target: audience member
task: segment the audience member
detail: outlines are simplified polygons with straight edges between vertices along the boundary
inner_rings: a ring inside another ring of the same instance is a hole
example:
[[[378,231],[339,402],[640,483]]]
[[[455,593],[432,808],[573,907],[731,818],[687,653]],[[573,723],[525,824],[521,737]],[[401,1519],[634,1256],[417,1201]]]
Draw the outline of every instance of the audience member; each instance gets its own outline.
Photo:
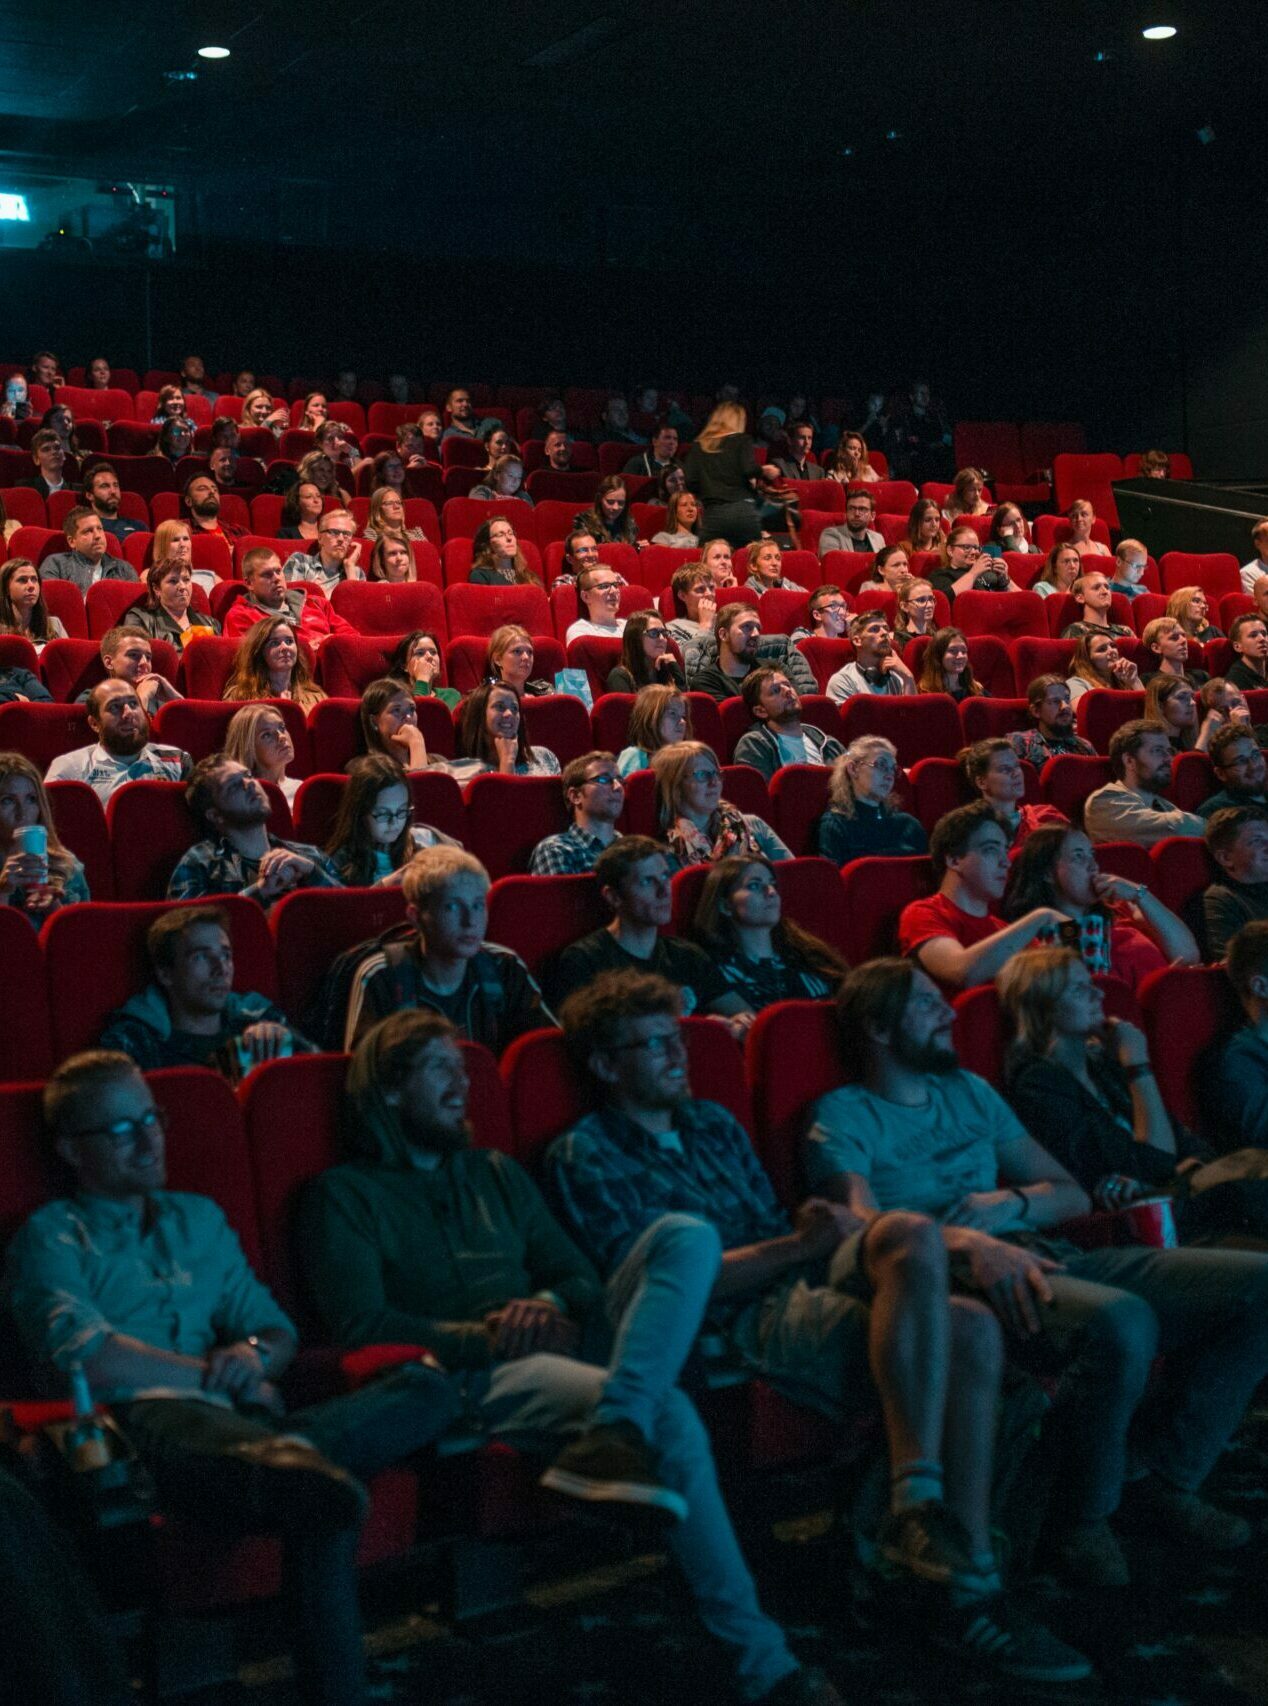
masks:
[[[946,693],[958,703],[969,697],[981,696],[984,692],[982,685],[973,674],[967,639],[961,630],[951,627],[936,630],[924,651],[917,687],[918,692]]]
[[[123,681],[135,690],[147,717],[152,719],[164,704],[183,697],[166,677],[154,671],[151,640],[133,625],[121,624],[109,629],[100,641],[100,653],[105,672],[105,679]],[[87,704],[91,690],[86,690],[77,696],[76,703]]]
[[[853,659],[832,675],[825,686],[828,697],[843,703],[858,694],[886,696],[913,696],[917,690],[914,676],[897,654],[888,621],[882,612],[864,609],[854,613],[850,618],[849,633],[854,651]]]
[[[675,571],[669,586],[676,616],[668,622],[668,632],[682,649],[713,631],[717,610],[717,590],[713,577],[701,562],[692,562]]]
[[[1218,811],[1227,807],[1250,807],[1268,816],[1268,790],[1265,786],[1268,768],[1253,731],[1246,722],[1226,722],[1212,734],[1207,749],[1215,777],[1221,787],[1197,807],[1197,815],[1208,821]]]
[[[1208,885],[1202,896],[1207,958],[1216,962],[1225,957],[1232,939],[1246,924],[1268,918],[1268,822],[1258,810],[1243,806],[1227,806],[1216,812],[1205,824],[1206,847],[1220,872],[1220,879]]]
[[[96,737],[96,743],[55,757],[46,771],[46,781],[78,780],[89,784],[104,805],[114,791],[125,782],[141,779],[182,780],[190,775],[190,755],[175,747],[150,743],[150,723],[136,689],[125,680],[111,679],[98,683],[87,696],[88,726]]]
[[[582,568],[576,583],[578,600],[585,614],[572,622],[566,631],[566,644],[581,636],[620,638],[624,632],[625,620],[618,614],[623,580],[609,565],[600,561],[592,567]]]
[[[823,530],[819,538],[818,549],[821,557],[831,550],[840,550],[874,557],[885,545],[884,537],[875,527],[876,507],[874,498],[865,490],[848,490],[846,497],[846,519],[844,525],[834,525]]]
[[[989,737],[962,749],[957,759],[963,781],[969,790],[983,799],[1003,825],[1008,836],[1010,854],[1016,854],[1036,829],[1047,825],[1064,826],[1069,822],[1065,814],[1049,804],[1026,804],[1025,797],[1027,778],[1011,740],[1003,737]]]
[[[897,598],[911,577],[910,560],[907,551],[900,545],[884,547],[874,555],[874,574],[857,586],[857,594],[861,599],[872,593],[892,593]]]
[[[247,766],[218,751],[199,761],[190,775],[185,797],[197,834],[201,836],[182,857],[169,880],[168,899],[190,901],[217,894],[240,894],[266,907],[296,887],[341,887],[333,866],[317,847],[276,837],[268,828],[272,806],[264,783],[253,776]]]
[[[67,638],[65,628],[59,618],[49,612],[43,591],[41,574],[33,562],[27,557],[14,557],[0,566],[0,634],[12,634],[29,640],[38,653],[49,640]]]
[[[288,776],[286,767],[296,759],[294,745],[284,717],[275,706],[263,703],[245,705],[233,715],[225,731],[224,750],[226,757],[245,766],[253,776],[276,787],[292,807],[303,779]]]
[[[745,588],[760,595],[770,590],[807,591],[803,586],[783,576],[783,553],[778,541],[771,539],[761,539],[751,543],[746,549],[746,566],[748,573],[744,583]]]
[[[554,472],[573,472],[572,455],[572,444],[566,432],[552,429],[546,433],[543,442],[543,454],[545,467]]]
[[[1217,1061],[1209,1107],[1211,1132],[1220,1148],[1233,1148],[1240,1144],[1268,1150],[1268,908],[1263,915],[1245,923],[1227,943],[1227,976],[1243,1008],[1245,1023],[1224,1042]]]
[[[896,619],[893,634],[895,648],[901,653],[910,641],[917,638],[932,637],[937,627],[937,607],[938,595],[930,580],[912,577],[903,582],[898,590]]]
[[[1075,501],[1066,512],[1066,518],[1069,524],[1069,541],[1081,555],[1110,555],[1108,547],[1092,537],[1093,529],[1097,518],[1092,504],[1085,499]]]
[[[479,525],[472,539],[472,558],[468,579],[471,584],[483,585],[525,584],[541,587],[541,579],[529,566],[511,522],[503,516],[493,516]]]
[[[509,688],[519,697],[538,697],[555,692],[553,681],[543,678],[534,678],[532,674],[536,656],[533,640],[527,630],[517,624],[505,624],[494,630],[488,642],[484,664],[485,678],[490,684]]]
[[[735,547],[744,546],[761,535],[758,501],[754,488],[760,472],[777,479],[779,472],[772,463],[759,470],[744,408],[734,401],[720,401],[688,450],[685,462],[686,487],[700,499],[704,510],[699,535],[704,542],[719,536]]]
[[[555,754],[544,746],[529,745],[518,695],[512,688],[496,683],[483,683],[466,698],[457,730],[458,756],[447,764],[448,771],[464,783],[482,773],[559,776],[561,767]]]
[[[857,1220],[812,1197],[791,1218],[781,1209],[743,1128],[720,1104],[692,1099],[678,1000],[663,978],[628,973],[605,976],[565,1003],[565,1036],[596,1091],[598,1105],[550,1148],[548,1178],[566,1220],[604,1275],[615,1272],[658,1231],[688,1225],[712,1232],[710,1283],[700,1286],[678,1328],[695,1333],[702,1320],[744,1364],[839,1423],[875,1409],[878,1387],[891,1467],[889,1498],[870,1546],[882,1567],[925,1584],[926,1610],[940,1643],[992,1670],[1019,1678],[1072,1680],[1090,1673],[1086,1660],[1002,1606],[987,1505],[1000,1374],[999,1335],[982,1303],[949,1295],[938,1229],[915,1214],[882,1217],[861,1236]]]
[[[82,863],[61,843],[52,815],[49,799],[37,767],[27,758],[15,752],[0,752],[0,904],[24,912],[36,928],[58,907],[91,899]],[[43,829],[43,852],[17,843],[22,831],[34,828]]]
[[[84,491],[87,502],[99,519],[105,531],[121,542],[131,534],[145,530],[145,523],[120,515],[122,491],[117,473],[113,466],[105,462],[94,464],[85,476]]]
[[[446,426],[442,435],[442,441],[459,436],[474,439],[482,437],[491,420],[496,425],[496,417],[477,417],[469,391],[464,387],[455,387],[448,394],[445,405]]]
[[[693,739],[689,701],[681,690],[671,685],[659,684],[640,689],[631,710],[627,734],[628,745],[622,749],[617,762],[618,773],[623,778],[649,767],[652,755],[662,747]]]
[[[1165,725],[1174,751],[1207,751],[1212,736],[1220,721],[1218,713],[1208,712],[1199,719],[1199,702],[1196,684],[1189,680],[1157,673],[1147,685],[1143,713],[1144,719]]]
[[[909,512],[906,536],[899,542],[909,554],[936,552],[941,558],[946,536],[939,506],[934,499],[918,499]]]
[[[1005,918],[1014,921],[1046,907],[1060,915],[1060,921],[1041,926],[1035,934],[1039,945],[1064,945],[1077,950],[1092,974],[1113,976],[1136,992],[1150,973],[1171,965],[1196,965],[1201,957],[1192,931],[1146,885],[1100,870],[1091,841],[1082,829],[1060,824],[1037,828],[1013,861],[1001,909]]]
[[[1032,584],[1031,590],[1042,597],[1071,595],[1082,573],[1082,557],[1073,545],[1067,541],[1054,544],[1046,555],[1042,569]]]
[[[671,868],[675,870],[732,856],[764,857],[774,863],[794,856],[761,816],[742,812],[722,797],[722,774],[714,749],[700,741],[684,741],[653,753],[650,765],[656,781],[657,819],[668,846]]]
[[[607,673],[605,692],[637,692],[643,687],[659,683],[668,683],[680,689],[686,688],[684,674],[671,646],[669,632],[658,610],[638,611],[627,619],[621,641],[621,660]]]
[[[808,662],[785,635],[763,635],[760,618],[750,605],[737,602],[723,605],[714,620],[714,635],[702,635],[687,650],[687,684],[690,691],[704,692],[719,703],[738,694],[743,679],[760,664],[781,668],[799,693],[815,693],[818,688]]]
[[[784,917],[775,868],[762,859],[731,858],[716,862],[706,879],[692,925],[693,934],[730,985],[741,995],[747,1010],[756,1013],[776,1002],[793,999],[820,999],[833,993],[846,972],[845,962],[827,943]]]
[[[1250,1526],[1204,1501],[1198,1491],[1230,1438],[1268,1364],[1268,1257],[1256,1253],[1110,1246],[1084,1251],[1059,1237],[1060,1224],[1088,1210],[1086,1192],[1032,1138],[990,1084],[960,1069],[953,1045],[953,1011],[911,961],[879,960],[850,972],[838,999],[841,1050],[851,1083],[821,1098],[806,1154],[808,1184],[862,1216],[895,1209],[930,1214],[942,1224],[942,1237],[1001,1319],[1010,1354],[1024,1365],[1063,1366],[1061,1398],[1045,1432],[1058,1496],[1049,1509],[1048,1554],[1061,1574],[1081,1588],[1127,1585],[1130,1573],[1108,1519],[1142,1527],[1155,1539],[1218,1553],[1248,1543]],[[1167,1346],[1167,1380],[1148,1405],[1141,1405],[1160,1341]]]
[[[787,763],[831,767],[844,751],[840,741],[812,724],[802,723],[802,699],[782,671],[764,666],[753,670],[742,682],[741,695],[756,725],[741,736],[735,747],[734,763],[749,765],[760,772],[768,782]]]
[[[46,500],[58,492],[76,490],[74,481],[65,477],[67,458],[66,447],[58,434],[48,429],[41,429],[35,433],[30,442],[30,453],[36,465],[37,472],[22,483],[26,487],[34,490]]]
[[[71,509],[65,517],[64,530],[70,550],[47,556],[39,566],[42,578],[68,581],[76,585],[81,593],[86,594],[90,586],[101,580],[138,581],[136,570],[121,558],[108,554],[108,536],[96,511],[83,505]]]
[[[899,772],[897,751],[892,742],[878,735],[857,737],[834,762],[829,790],[829,805],[817,826],[817,852],[841,866],[859,857],[920,855],[927,851],[927,836],[918,819],[901,809],[895,785]]]
[[[371,495],[367,522],[363,530],[364,537],[374,542],[384,538],[395,539],[408,543],[424,541],[427,536],[423,526],[407,526],[404,503],[400,491],[391,485],[385,484],[378,487]]]
[[[1268,518],[1258,522],[1251,530],[1251,538],[1255,551],[1255,556],[1240,568],[1241,587],[1244,593],[1250,595],[1258,581],[1268,574]]]
[[[417,582],[417,565],[409,541],[384,535],[376,541],[372,548],[365,572],[365,578],[370,581],[396,585]]]
[[[1006,501],[998,504],[992,512],[989,533],[983,548],[987,555],[1001,556],[1008,552],[1019,554],[1039,554],[1039,548],[1030,535],[1029,526],[1019,505]]]
[[[971,591],[1011,592],[1021,590],[1012,579],[1003,561],[984,552],[975,529],[964,524],[953,525],[945,543],[941,564],[930,571],[930,583],[952,601],[962,592]]]
[[[1169,805],[1161,796],[1171,780],[1173,758],[1167,726],[1138,718],[1122,724],[1110,737],[1108,752],[1112,781],[1091,794],[1085,801],[1084,824],[1093,843],[1124,839],[1148,848],[1169,836],[1197,836],[1203,834],[1204,824],[1202,818]]]
[[[302,1208],[309,1283],[327,1328],[340,1344],[373,1344],[388,1335],[429,1344],[463,1383],[469,1425],[514,1441],[565,1442],[542,1484],[578,1499],[640,1509],[671,1524],[670,1546],[699,1602],[701,1618],[731,1654],[744,1700],[841,1706],[827,1681],[799,1669],[778,1626],[762,1615],[717,1485],[706,1434],[676,1381],[692,1345],[698,1311],[684,1307],[683,1286],[701,1294],[713,1284],[717,1251],[687,1223],[665,1226],[642,1242],[607,1292],[607,1311],[616,1342],[604,1364],[579,1360],[585,1341],[599,1342],[603,1295],[593,1268],[555,1223],[528,1175],[502,1152],[474,1147],[468,1117],[468,1079],[453,1027],[434,1014],[398,1013],[373,1029],[359,1045],[349,1073],[348,1158],[313,1184]]]
[[[652,536],[651,544],[695,551],[699,549],[699,527],[703,511],[699,501],[692,492],[684,491],[669,495],[665,527]]]
[[[907,903],[898,921],[898,948],[945,990],[956,991],[990,982],[1009,957],[1028,944],[1045,925],[1059,930],[1064,918],[1054,907],[1038,905],[1007,924],[993,912],[1003,899],[1009,872],[1008,837],[997,815],[983,799],[945,814],[936,824],[930,842],[930,859],[938,889],[932,896]]]
[[[577,515],[574,520],[573,529],[590,532],[599,543],[625,544],[637,548],[641,543],[629,508],[626,484],[623,475],[612,473],[599,481],[591,508]]]
[[[1143,685],[1135,661],[1119,653],[1112,635],[1098,630],[1086,632],[1077,639],[1071,659],[1071,674],[1065,682],[1073,703],[1088,691],[1096,688],[1113,691],[1140,691]]]
[[[336,1399],[287,1415],[278,1385],[296,1351],[296,1330],[251,1269],[221,1209],[208,1197],[166,1191],[165,1135],[169,1118],[128,1056],[95,1050],[62,1063],[45,1088],[43,1108],[51,1146],[75,1175],[75,1195],[48,1203],[30,1216],[8,1249],[8,1295],[21,1337],[50,1389],[63,1392],[72,1365],[81,1365],[95,1398],[109,1403],[130,1445],[155,1478],[163,1510],[233,1533],[277,1532],[282,1540],[298,1697],[357,1706],[366,1698],[355,1566],[358,1535],[370,1498],[362,1480],[419,1450],[449,1424],[458,1408],[447,1382],[422,1359]]]
[[[1071,594],[1081,606],[1081,618],[1063,628],[1060,637],[1078,639],[1086,636],[1106,635],[1114,639],[1131,636],[1131,627],[1110,620],[1113,593],[1109,578],[1101,569],[1084,570],[1071,589]]]
[[[220,634],[220,625],[210,615],[192,606],[194,582],[193,571],[189,564],[176,560],[155,558],[145,576],[146,593],[143,598],[129,607],[122,619],[124,626],[140,630],[151,639],[162,639],[181,649],[196,638]]]
[[[592,871],[600,855],[617,837],[616,825],[624,806],[624,789],[614,755],[594,750],[569,762],[562,771],[561,780],[565,804],[572,818],[569,829],[539,841],[530,858],[529,869],[533,875],[577,875]]]
[[[1209,677],[1202,669],[1189,670],[1189,638],[1183,626],[1176,618],[1164,615],[1150,621],[1143,630],[1141,640],[1147,659],[1146,666],[1141,678],[1147,688],[1156,678],[1186,679],[1196,687],[1202,686]]]
[[[985,484],[981,471],[967,466],[956,473],[950,494],[943,509],[943,515],[949,521],[954,522],[966,516],[981,517],[990,515],[992,506],[984,498]]]
[[[560,571],[552,585],[575,583],[585,570],[597,568],[600,564],[598,542],[594,535],[586,530],[574,530],[568,534],[563,543],[563,557]],[[619,584],[624,584],[621,576],[615,576]]]
[[[664,417],[656,422],[650,444],[625,464],[623,471],[626,475],[640,475],[656,479],[667,469],[678,464],[680,438],[677,426]]]
[[[301,539],[311,542],[317,542],[318,528],[324,505],[323,491],[314,480],[298,478],[288,491],[283,502],[281,518],[276,537],[283,539]]]
[[[456,846],[436,846],[416,853],[406,867],[401,883],[413,937],[372,950],[358,965],[349,995],[345,1041],[352,1048],[376,1022],[402,1009],[427,1009],[445,1016],[463,1036],[501,1054],[517,1036],[554,1023],[553,1015],[543,1004],[539,987],[515,952],[485,940],[489,876],[480,861]]]
[[[807,638],[821,638],[836,639],[844,637],[848,629],[849,609],[848,602],[841,588],[832,582],[814,590],[808,597],[805,608],[808,626],[800,624],[794,627],[790,636],[794,645]]]
[[[423,734],[419,726],[416,699],[409,687],[392,677],[383,677],[369,683],[362,691],[359,716],[362,737],[367,752],[388,756],[408,774],[424,773],[431,764]]]
[[[1148,564],[1148,554],[1145,545],[1138,539],[1124,537],[1116,547],[1111,591],[1131,600],[1148,590],[1143,583]]]
[[[700,549],[700,561],[712,578],[716,590],[720,591],[737,587],[739,583],[735,575],[733,552],[730,542],[723,538],[713,538],[703,542]]]
[[[1191,640],[1203,644],[1212,639],[1223,637],[1222,630],[1209,622],[1209,599],[1203,587],[1194,585],[1178,589],[1169,595],[1166,614],[1179,620]]]
[[[696,944],[661,933],[672,917],[671,869],[664,848],[645,836],[621,836],[600,854],[594,869],[601,897],[613,914],[610,923],[575,942],[553,957],[543,969],[543,982],[551,1007],[557,1011],[568,996],[588,986],[603,973],[627,971],[651,972],[677,988],[684,1013],[709,1015],[723,1020],[739,1036],[753,1017],[742,995],[729,986],[718,965]]]
[[[1245,691],[1268,687],[1268,622],[1258,614],[1244,614],[1236,617],[1231,624],[1229,638],[1236,660],[1226,673],[1226,678],[1229,683]],[[47,560],[42,571],[47,575]]]
[[[425,630],[416,630],[404,636],[388,660],[388,674],[407,685],[416,698],[437,698],[451,710],[460,703],[461,695],[457,690],[444,684],[444,664],[440,641],[436,634]]]
[[[187,481],[182,492],[185,515],[194,531],[218,535],[230,540],[242,537],[246,530],[242,525],[222,520],[222,506],[220,489],[215,479],[208,475],[196,474]]]
[[[290,699],[305,713],[327,696],[313,678],[300,638],[301,628],[290,617],[266,615],[247,630],[239,641],[222,696],[226,700]],[[241,598],[230,610],[230,618],[241,603]],[[260,570],[260,579],[268,571]]]
[[[333,633],[357,638],[357,630],[334,610],[322,591],[315,585],[287,585],[286,572],[276,551],[267,546],[256,546],[246,552],[241,563],[246,591],[230,605],[225,615],[224,630],[226,638],[242,639],[256,626],[272,621],[285,623],[315,652]]]
[[[341,795],[339,807],[325,850],[341,881],[346,887],[399,886],[414,853],[433,846],[458,846],[453,839],[430,825],[414,822],[414,806],[406,773],[396,760],[383,753],[373,752],[351,760],[347,766],[348,782]]]
[[[345,580],[363,580],[367,577],[359,564],[360,543],[356,539],[356,522],[347,510],[331,509],[323,512],[319,520],[316,551],[303,551],[292,554],[283,565],[283,574],[287,579],[316,584],[327,597]]]
[[[790,424],[786,429],[784,437],[786,455],[774,458],[774,464],[781,473],[789,479],[799,481],[812,481],[821,480],[825,477],[824,470],[812,459],[814,428],[808,421]]]

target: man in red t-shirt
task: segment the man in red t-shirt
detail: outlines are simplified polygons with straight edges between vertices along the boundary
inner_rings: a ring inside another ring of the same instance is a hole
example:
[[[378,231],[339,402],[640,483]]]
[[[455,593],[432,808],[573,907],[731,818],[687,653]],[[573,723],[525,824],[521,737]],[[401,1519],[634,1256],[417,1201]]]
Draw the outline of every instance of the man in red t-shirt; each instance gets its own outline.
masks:
[[[278,552],[261,545],[245,553],[242,568],[247,591],[231,605],[225,618],[224,633],[227,638],[239,638],[258,622],[271,615],[288,616],[295,624],[299,637],[315,651],[335,633],[355,637],[358,631],[334,610],[316,586],[286,584],[282,565]]]
[[[1009,871],[1008,837],[1000,821],[985,800],[949,812],[937,822],[930,840],[931,861],[940,885],[934,896],[908,904],[900,916],[898,935],[900,952],[912,958],[949,993],[989,982],[1012,955],[1028,945],[1043,925],[1061,925],[1064,917],[1052,907],[1037,907],[1009,925],[991,912],[1003,896]]]

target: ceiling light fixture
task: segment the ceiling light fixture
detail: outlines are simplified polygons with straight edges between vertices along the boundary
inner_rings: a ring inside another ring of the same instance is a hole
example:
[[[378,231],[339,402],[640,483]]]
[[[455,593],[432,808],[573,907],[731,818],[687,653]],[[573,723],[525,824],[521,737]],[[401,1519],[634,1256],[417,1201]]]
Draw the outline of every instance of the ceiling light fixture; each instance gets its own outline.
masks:
[[[1175,26],[1167,25],[1156,25],[1144,28],[1141,33],[1145,39],[1153,41],[1167,40],[1176,36],[1177,30]]]
[[[221,60],[229,58],[232,51],[226,47],[218,46],[205,46],[197,50],[199,57],[210,60]]]

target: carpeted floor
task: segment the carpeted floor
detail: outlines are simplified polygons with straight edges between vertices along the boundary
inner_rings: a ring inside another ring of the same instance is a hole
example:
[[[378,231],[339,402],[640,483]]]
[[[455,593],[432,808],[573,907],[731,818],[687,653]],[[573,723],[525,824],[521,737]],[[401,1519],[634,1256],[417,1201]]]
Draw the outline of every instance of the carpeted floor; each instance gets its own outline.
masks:
[[[803,1520],[778,1529],[767,1545],[749,1548],[768,1608],[783,1621],[800,1656],[825,1668],[849,1702],[915,1706],[949,1696],[991,1706],[1025,1702],[1109,1700],[1140,1706],[1242,1706],[1268,1697],[1268,1412],[1250,1422],[1208,1487],[1212,1497],[1256,1523],[1260,1530],[1250,1549],[1225,1560],[1206,1560],[1126,1537],[1135,1583],[1123,1592],[1074,1595],[1040,1581],[1027,1601],[1043,1620],[1094,1660],[1097,1675],[1084,1684],[1036,1689],[992,1682],[925,1646],[913,1604],[875,1601],[861,1606],[849,1589],[842,1549],[825,1520]],[[530,1589],[525,1607],[457,1635],[433,1615],[413,1615],[388,1592],[372,1611],[372,1698],[398,1706],[719,1706],[733,1698],[717,1652],[701,1632],[674,1572],[653,1556],[586,1565],[584,1534],[578,1535]],[[244,1670],[241,1683],[189,1697],[197,1706],[291,1706],[293,1695],[279,1664]]]

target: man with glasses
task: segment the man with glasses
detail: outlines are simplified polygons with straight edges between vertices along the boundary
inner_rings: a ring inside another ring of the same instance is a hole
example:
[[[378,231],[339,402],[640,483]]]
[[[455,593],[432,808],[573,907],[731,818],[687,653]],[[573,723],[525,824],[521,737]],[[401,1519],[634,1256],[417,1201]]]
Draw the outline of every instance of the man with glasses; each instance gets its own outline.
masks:
[[[603,901],[613,914],[609,924],[571,944],[542,968],[543,983],[552,1009],[605,971],[650,971],[677,988],[683,1012],[708,1014],[727,1020],[738,1036],[753,1019],[741,996],[729,986],[711,958],[695,945],[661,933],[672,919],[671,869],[664,847],[646,836],[620,836],[600,854],[593,869]]]
[[[617,837],[616,825],[624,806],[624,789],[613,754],[595,750],[567,763],[560,778],[565,802],[574,819],[568,830],[544,839],[534,848],[529,865],[531,875],[573,875],[591,872],[600,855]]]
[[[1224,806],[1205,823],[1206,846],[1221,875],[1207,887],[1202,897],[1207,960],[1214,963],[1226,957],[1231,939],[1249,922],[1268,920],[1268,816],[1247,806]]]
[[[831,676],[826,685],[826,695],[839,702],[844,702],[858,694],[881,696],[911,696],[917,692],[914,676],[897,654],[888,620],[883,613],[874,610],[857,612],[850,620],[849,633],[854,650],[853,659]]]
[[[835,584],[825,584],[811,594],[807,603],[809,627],[800,626],[793,629],[791,639],[794,645],[807,638],[839,639],[845,636],[848,628],[849,612],[848,602],[841,588]]]
[[[847,492],[845,524],[825,528],[820,536],[818,549],[821,557],[832,549],[873,556],[885,546],[884,536],[873,527],[876,512],[874,498],[864,490],[855,489]]]
[[[1216,778],[1222,786],[1197,807],[1198,816],[1208,821],[1217,811],[1232,807],[1245,807],[1268,815],[1268,793],[1264,787],[1268,770],[1264,755],[1247,720],[1243,722],[1232,722],[1217,730],[1210,740],[1208,753]]]
[[[75,1177],[75,1195],[46,1204],[29,1218],[7,1251],[7,1291],[18,1329],[51,1390],[64,1391],[71,1370],[81,1368],[95,1400],[110,1404],[128,1440],[155,1477],[164,1508],[232,1535],[271,1532],[280,1534],[299,1696],[305,1702],[359,1706],[365,1696],[355,1565],[358,1535],[369,1503],[364,1479],[419,1450],[447,1426],[457,1410],[454,1390],[430,1358],[421,1357],[351,1393],[288,1415],[277,1384],[296,1352],[295,1328],[251,1269],[222,1210],[211,1198],[166,1190],[166,1117],[134,1063],[124,1054],[96,1050],[67,1060],[44,1086],[43,1113],[51,1144]]]
[[[171,908],[154,920],[146,934],[146,949],[153,980],[107,1019],[99,1046],[127,1054],[141,1070],[190,1065],[208,1066],[237,1081],[258,1064],[293,1053],[312,1052],[314,1045],[293,1029],[285,1013],[260,993],[234,991],[234,957],[227,913],[213,906]]]
[[[343,580],[365,580],[365,573],[359,566],[360,545],[356,540],[356,524],[351,514],[344,510],[331,510],[324,513],[319,520],[316,552],[294,552],[283,565],[285,579],[317,584],[327,598]]]
[[[760,666],[745,679],[740,692],[756,726],[742,736],[735,747],[734,763],[751,765],[769,781],[781,767],[790,764],[830,767],[844,750],[840,742],[820,729],[801,720],[801,697],[782,671]]]
[[[581,567],[576,584],[578,598],[586,614],[570,624],[566,633],[566,645],[581,636],[621,638],[625,627],[625,619],[619,616],[621,590],[625,583],[620,575],[608,565],[597,560],[597,546],[595,564]]]
[[[247,591],[229,607],[224,620],[224,633],[227,638],[239,639],[254,625],[269,616],[287,616],[294,624],[298,638],[316,651],[335,633],[358,638],[358,630],[335,611],[322,591],[314,584],[287,585],[287,572],[277,552],[268,546],[256,546],[245,553],[241,569]],[[297,553],[288,562],[311,563],[312,558]]]

